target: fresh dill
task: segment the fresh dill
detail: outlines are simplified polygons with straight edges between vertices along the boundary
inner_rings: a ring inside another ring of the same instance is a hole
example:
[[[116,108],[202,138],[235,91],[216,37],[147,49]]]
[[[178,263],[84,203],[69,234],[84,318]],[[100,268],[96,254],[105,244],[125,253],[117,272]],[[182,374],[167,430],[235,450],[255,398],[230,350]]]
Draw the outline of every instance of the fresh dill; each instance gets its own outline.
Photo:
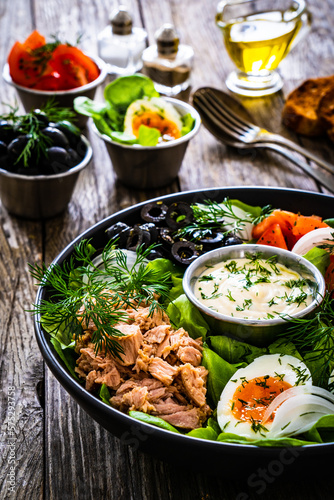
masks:
[[[38,112],[34,111],[29,112],[20,116],[18,106],[14,106],[8,105],[10,111],[1,115],[0,119],[7,121],[18,135],[25,135],[28,139],[26,144],[21,153],[17,158],[16,163],[23,161],[24,167],[28,167],[32,156],[36,153],[36,163],[43,156],[47,155],[46,150],[51,144],[51,139],[41,132],[46,127],[45,123],[38,118],[41,113],[46,116],[49,122],[57,122],[65,120],[73,120],[75,116],[74,112],[70,108],[58,107],[52,97]]]
[[[79,340],[85,330],[91,329],[93,332],[91,341],[95,344],[95,352],[104,351],[118,357],[123,350],[117,339],[123,335],[119,328],[119,323],[128,321],[127,309],[131,308],[135,309],[139,306],[149,307],[149,315],[158,309],[163,310],[164,306],[161,302],[169,300],[170,278],[170,273],[160,274],[155,270],[146,265],[146,258],[152,247],[145,250],[139,248],[133,265],[128,266],[126,255],[122,250],[114,248],[111,243],[106,246],[102,254],[103,266],[95,267],[92,260],[92,247],[88,240],[83,240],[75,249],[70,259],[61,265],[56,264],[47,268],[45,264],[30,266],[31,275],[39,282],[39,286],[46,287],[50,298],[41,302],[33,307],[32,313],[41,317],[41,323],[48,326],[48,331],[55,335],[65,327],[75,340]]]
[[[256,217],[249,213],[246,213],[242,216],[238,215],[231,200],[226,197],[222,203],[211,200],[207,200],[202,204],[195,204],[191,205],[194,217],[194,221],[186,226],[178,230],[176,234],[178,238],[203,239],[213,233],[219,232],[226,236],[233,234],[239,234],[244,228],[247,223],[251,223],[256,224],[268,215],[271,208],[268,206],[262,207],[260,215]]]

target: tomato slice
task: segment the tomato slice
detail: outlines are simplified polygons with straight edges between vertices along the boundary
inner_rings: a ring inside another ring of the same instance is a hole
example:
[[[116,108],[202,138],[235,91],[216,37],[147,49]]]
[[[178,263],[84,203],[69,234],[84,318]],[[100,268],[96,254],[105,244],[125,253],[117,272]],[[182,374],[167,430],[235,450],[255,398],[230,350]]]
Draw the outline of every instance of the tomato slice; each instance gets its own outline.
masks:
[[[58,72],[61,78],[61,83],[62,89],[66,89],[75,88],[86,84],[96,79],[99,75],[99,70],[94,61],[84,54],[83,54],[81,50],[76,47],[69,46],[64,44],[61,44],[54,50],[52,59],[50,63],[54,71]]]
[[[266,229],[266,230],[258,241],[257,243],[259,244],[277,247],[279,248],[286,249],[287,251],[287,246],[285,241],[281,227],[278,223],[274,223]]]
[[[12,48],[8,57],[8,61],[10,74],[14,82],[22,86],[31,87],[37,82],[41,75],[40,72],[41,68],[36,64],[35,60],[24,47],[22,43],[16,42]]]
[[[32,50],[40,47],[45,45],[46,41],[45,37],[40,34],[37,30],[34,30],[28,37],[23,44],[24,49],[28,50]]]

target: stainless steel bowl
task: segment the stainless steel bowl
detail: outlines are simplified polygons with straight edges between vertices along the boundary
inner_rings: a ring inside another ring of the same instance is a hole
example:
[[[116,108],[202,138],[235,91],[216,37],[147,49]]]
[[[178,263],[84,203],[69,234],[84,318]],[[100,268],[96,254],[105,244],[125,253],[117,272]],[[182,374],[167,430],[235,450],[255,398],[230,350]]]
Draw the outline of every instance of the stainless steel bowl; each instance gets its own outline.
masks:
[[[92,157],[92,149],[87,139],[82,134],[81,138],[87,148],[85,156],[80,163],[66,172],[53,175],[41,175],[31,176],[12,173],[0,168],[0,197],[3,205],[9,213],[27,219],[46,219],[58,215],[66,209],[71,197],[76,183],[80,173],[89,163]]]
[[[178,139],[160,144],[152,147],[146,147],[138,145],[125,145],[114,141],[106,135],[100,133],[94,125],[93,128],[94,132],[105,142],[113,167],[118,178],[121,182],[129,187],[137,189],[154,189],[162,187],[169,184],[174,181],[178,174],[187,148],[190,140],[196,135],[199,130],[201,122],[200,116],[194,108],[185,102],[175,99],[166,97],[165,100],[173,105],[182,116],[188,113],[195,119],[194,127],[189,133]]]
[[[295,314],[293,318],[303,318],[313,313],[322,300],[325,292],[325,284],[323,276],[315,266],[304,258],[289,251],[270,246],[251,244],[242,244],[233,246],[219,248],[202,255],[189,266],[184,275],[183,286],[186,296],[199,310],[205,318],[214,334],[221,334],[234,337],[245,342],[259,346],[265,346],[274,341],[278,334],[286,330],[287,326],[287,321],[280,317],[273,319],[252,320],[233,317],[219,313],[209,308],[196,298],[194,291],[195,284],[203,271],[208,269],[208,267],[230,259],[244,258],[247,253],[255,254],[260,251],[264,259],[277,255],[278,262],[297,272],[303,277],[312,281],[314,288],[313,301],[306,307]]]
[[[93,100],[98,86],[102,84],[106,78],[107,74],[107,65],[98,57],[89,56],[96,64],[100,71],[98,78],[88,84],[72,89],[60,91],[50,91],[34,89],[15,84],[10,75],[8,62],[4,65],[2,75],[5,82],[14,87],[16,90],[24,107],[26,112],[36,109],[42,108],[50,98],[54,98],[56,103],[61,107],[68,107],[73,109],[73,99],[79,96],[85,96]],[[87,124],[88,117],[76,113],[77,120],[76,125],[82,128]]]

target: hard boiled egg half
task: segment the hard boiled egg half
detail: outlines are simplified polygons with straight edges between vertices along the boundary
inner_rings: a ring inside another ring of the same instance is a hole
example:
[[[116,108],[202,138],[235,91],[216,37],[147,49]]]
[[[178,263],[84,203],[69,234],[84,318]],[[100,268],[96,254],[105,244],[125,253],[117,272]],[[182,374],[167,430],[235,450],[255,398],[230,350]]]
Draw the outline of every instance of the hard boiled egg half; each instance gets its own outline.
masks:
[[[139,129],[141,125],[159,130],[162,141],[166,141],[180,138],[183,125],[180,115],[173,105],[162,98],[157,97],[142,99],[133,101],[128,108],[124,120],[124,132],[130,135],[133,135],[138,138],[139,134]]]
[[[283,393],[297,386],[312,386],[311,374],[305,364],[294,356],[278,354],[271,354],[258,357],[246,367],[238,370],[226,385],[221,395],[217,410],[218,423],[222,431],[234,434],[255,440],[269,437],[271,429],[275,420],[276,409],[268,412],[268,408],[272,405],[274,400]]]

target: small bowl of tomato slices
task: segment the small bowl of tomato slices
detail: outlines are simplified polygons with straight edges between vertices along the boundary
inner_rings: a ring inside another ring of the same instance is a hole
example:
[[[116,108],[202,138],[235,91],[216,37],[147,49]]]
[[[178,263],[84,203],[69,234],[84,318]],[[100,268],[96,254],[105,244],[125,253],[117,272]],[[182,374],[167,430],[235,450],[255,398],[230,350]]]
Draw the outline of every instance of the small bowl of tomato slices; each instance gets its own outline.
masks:
[[[75,97],[86,96],[93,100],[97,88],[105,79],[107,75],[106,65],[101,59],[87,55],[78,48],[67,43],[62,43],[57,39],[50,43],[37,31],[33,31],[29,37],[23,43],[16,41],[9,54],[8,60],[3,69],[3,79],[15,88],[26,111],[44,107],[52,96],[56,105],[73,108],[73,101]],[[84,127],[88,118],[77,114],[77,123],[78,127]]]

